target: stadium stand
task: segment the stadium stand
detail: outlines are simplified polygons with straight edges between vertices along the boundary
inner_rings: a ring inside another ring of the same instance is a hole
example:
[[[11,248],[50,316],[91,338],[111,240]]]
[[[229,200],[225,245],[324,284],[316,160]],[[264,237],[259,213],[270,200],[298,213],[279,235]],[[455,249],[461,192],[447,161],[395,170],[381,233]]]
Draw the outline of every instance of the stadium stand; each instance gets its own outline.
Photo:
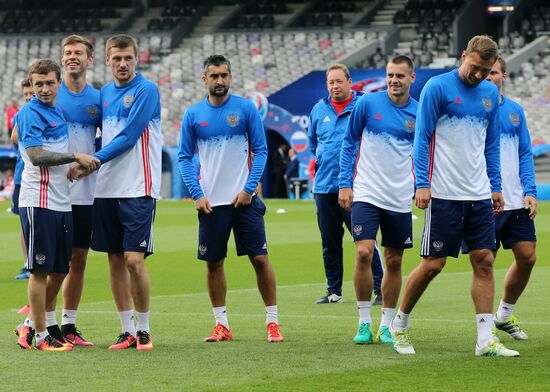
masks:
[[[205,94],[200,78],[203,58],[214,52],[223,52],[232,60],[235,78],[232,91],[242,95],[254,90],[269,95],[311,71],[325,67],[330,62],[341,60],[365,47],[366,43],[379,42],[379,49],[355,64],[359,67],[383,68],[388,58],[397,53],[410,55],[419,67],[454,67],[458,60],[453,38],[456,30],[452,28],[457,16],[470,2],[466,0],[361,0],[355,1],[333,0],[265,0],[230,3],[222,0],[207,0],[200,3],[189,0],[152,0],[148,2],[125,0],[91,0],[73,5],[62,1],[15,0],[0,2],[0,67],[3,71],[0,81],[0,90],[5,98],[0,104],[2,114],[9,98],[19,96],[19,83],[33,59],[40,57],[59,57],[61,37],[76,32],[90,36],[96,47],[95,63],[89,72],[89,80],[98,87],[111,77],[103,60],[105,37],[117,31],[125,31],[139,38],[139,70],[158,84],[161,92],[166,145],[176,145],[181,115],[185,108]],[[550,118],[530,114],[539,112],[538,105],[546,98],[540,91],[540,84],[549,82],[544,74],[549,64],[548,54],[542,53],[522,66],[522,71],[509,81],[509,89],[525,105],[529,121],[536,121],[531,127],[536,136],[550,141],[550,135],[539,133]],[[506,56],[550,29],[550,7],[545,0],[532,0],[533,5],[510,29],[515,31],[500,35],[498,43]],[[387,41],[388,32],[399,28],[398,39],[390,45]],[[0,141],[6,143],[6,134],[1,132]]]
[[[550,130],[547,125],[550,123],[550,75],[547,73],[550,68],[550,50],[545,50],[532,57],[529,62],[522,63],[520,71],[516,75],[512,74],[507,83],[506,87],[506,91],[509,96],[520,103],[524,108],[527,120],[533,141],[537,144],[550,142]]]

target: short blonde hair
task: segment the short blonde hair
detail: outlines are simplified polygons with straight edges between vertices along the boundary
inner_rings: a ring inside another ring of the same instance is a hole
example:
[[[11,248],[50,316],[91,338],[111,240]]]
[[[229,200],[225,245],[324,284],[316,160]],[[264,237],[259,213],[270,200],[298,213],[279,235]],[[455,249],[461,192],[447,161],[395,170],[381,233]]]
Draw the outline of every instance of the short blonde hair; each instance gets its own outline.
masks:
[[[70,45],[79,44],[83,44],[86,48],[87,56],[92,58],[94,50],[92,45],[88,39],[79,35],[71,35],[65,38],[64,38],[62,42],[62,45],[63,51],[65,46]]]
[[[466,50],[466,54],[478,53],[482,60],[487,61],[485,60],[495,59],[495,61],[498,57],[498,47],[495,41],[490,36],[486,35],[477,35],[472,38],[468,43]]]

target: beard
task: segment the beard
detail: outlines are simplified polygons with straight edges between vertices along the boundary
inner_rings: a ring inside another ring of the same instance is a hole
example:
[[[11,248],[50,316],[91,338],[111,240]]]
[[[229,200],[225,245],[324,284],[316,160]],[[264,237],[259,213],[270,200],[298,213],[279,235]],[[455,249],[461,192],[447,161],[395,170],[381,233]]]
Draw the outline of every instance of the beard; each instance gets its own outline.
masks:
[[[225,86],[222,92],[217,91],[215,86],[213,89],[212,87],[209,91],[209,94],[212,96],[218,97],[222,97],[228,94],[229,88],[229,86]]]

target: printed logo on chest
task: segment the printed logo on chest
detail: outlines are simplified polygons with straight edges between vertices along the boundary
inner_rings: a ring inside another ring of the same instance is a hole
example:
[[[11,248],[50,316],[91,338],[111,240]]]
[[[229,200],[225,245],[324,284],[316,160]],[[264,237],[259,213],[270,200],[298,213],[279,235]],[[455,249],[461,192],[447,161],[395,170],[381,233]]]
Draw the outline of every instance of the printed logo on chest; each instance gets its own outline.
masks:
[[[240,117],[238,114],[234,113],[227,115],[226,120],[227,125],[231,127],[234,127],[238,125],[240,118]]]
[[[520,120],[519,116],[515,113],[511,113],[509,116],[509,120],[511,121],[515,128],[516,127],[519,125]]]

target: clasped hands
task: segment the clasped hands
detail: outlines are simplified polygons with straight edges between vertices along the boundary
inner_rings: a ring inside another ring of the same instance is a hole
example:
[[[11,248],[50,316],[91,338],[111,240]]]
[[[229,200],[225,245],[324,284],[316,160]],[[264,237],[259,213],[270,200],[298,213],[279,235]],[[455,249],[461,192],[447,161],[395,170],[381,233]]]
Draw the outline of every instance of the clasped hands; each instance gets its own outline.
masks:
[[[92,172],[96,170],[101,166],[101,162],[96,158],[92,156],[85,154],[74,152],[75,159],[75,163],[71,165],[67,174],[68,179],[72,182],[77,180],[88,175]]]
[[[233,207],[238,208],[251,204],[253,196],[244,190],[239,192],[233,200],[231,204]],[[207,197],[203,196],[195,201],[195,207],[197,211],[203,214],[210,214],[213,210]]]

